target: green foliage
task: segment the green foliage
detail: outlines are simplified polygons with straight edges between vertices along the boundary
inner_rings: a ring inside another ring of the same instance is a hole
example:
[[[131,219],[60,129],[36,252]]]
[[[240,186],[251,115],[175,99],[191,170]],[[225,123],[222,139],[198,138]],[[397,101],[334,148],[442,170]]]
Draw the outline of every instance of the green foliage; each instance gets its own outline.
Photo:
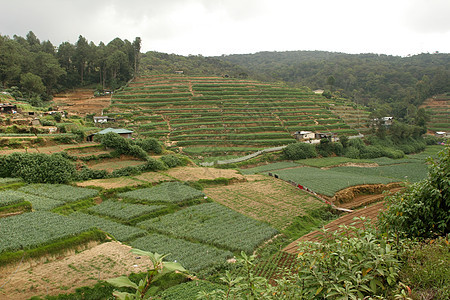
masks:
[[[87,214],[79,212],[77,212],[69,215],[70,218],[81,224],[86,224],[92,227],[96,227],[105,232],[109,234],[119,241],[124,242],[132,240],[147,234],[145,230],[127,225],[122,224],[97,216]]]
[[[379,224],[381,228],[398,236],[404,236],[414,238],[424,238],[438,236],[444,236],[450,233],[450,147],[448,144],[445,149],[440,152],[438,160],[431,160],[427,178],[409,186],[403,193],[394,195],[386,198],[387,211],[381,213],[379,220]]]
[[[205,293],[209,293],[218,289],[224,289],[224,286],[206,281],[200,280],[194,280],[196,281],[191,281],[174,286],[169,288],[161,293],[160,298],[166,300],[197,300],[199,296],[199,292]]]
[[[89,211],[97,214],[106,216],[111,217],[117,219],[121,221],[129,221],[135,218],[139,217],[143,215],[147,215],[151,213],[165,208],[165,206],[161,205],[150,205],[134,204],[116,201],[105,201],[100,204],[90,208]]]
[[[140,146],[143,150],[147,152],[151,152],[157,154],[161,154],[162,152],[162,147],[158,140],[154,138],[146,138],[142,140],[137,140],[135,141],[136,145]]]
[[[153,253],[136,249],[132,249],[131,252],[136,255],[140,255],[149,257],[152,263],[152,265],[147,272],[145,279],[141,279],[138,285],[125,276],[120,277],[107,280],[107,282],[117,287],[125,287],[130,288],[135,291],[134,293],[115,291],[112,293],[116,298],[124,300],[141,299],[149,299],[156,294],[157,287],[153,286],[154,283],[159,280],[165,275],[176,272],[181,273],[188,273],[179,263],[162,261],[166,255],[161,255],[157,253]]]
[[[147,203],[152,203],[157,202],[164,203],[179,203],[194,199],[199,198],[204,196],[203,192],[178,182],[166,182],[151,188],[138,189],[133,191],[126,192],[118,194],[118,197],[134,200],[138,202]]]
[[[445,238],[440,238],[416,245],[406,251],[403,255],[406,260],[400,271],[400,281],[407,285],[411,288],[413,299],[450,299],[450,254],[448,237]]]
[[[157,252],[168,252],[167,258],[172,261],[176,261],[180,263],[192,272],[200,272],[198,271],[208,272],[216,268],[219,268],[225,264],[227,259],[234,256],[230,251],[223,250],[207,245],[196,243],[159,234],[151,234],[132,241],[131,245],[136,248],[140,248],[148,251]]]
[[[94,197],[98,194],[98,191],[94,189],[84,188],[61,184],[32,184],[20,188],[19,191],[30,194],[38,196],[45,197],[65,202],[74,202],[83,199]]]
[[[178,166],[182,164],[182,161],[175,155],[169,154],[171,155],[165,155],[160,158],[162,162],[163,162],[170,168],[172,168]]]
[[[11,218],[6,218],[0,219],[0,238],[2,242],[0,245],[0,253],[8,251],[17,251],[23,249],[28,249],[33,248],[82,233],[90,229],[90,226],[76,222],[66,217],[48,212],[40,211],[27,213]]]
[[[18,177],[29,183],[68,183],[73,177],[75,173],[75,168],[72,162],[71,162],[59,154],[55,154],[49,155],[41,153],[14,153],[6,156],[0,157],[1,166],[5,166],[0,172],[0,177]]]
[[[204,243],[227,249],[234,251],[245,251],[249,253],[262,243],[277,234],[277,230],[268,225],[242,215],[226,207],[216,203],[203,203],[205,204],[196,205],[180,210],[174,213],[145,221],[137,225],[160,232],[182,238],[200,241]]]
[[[314,145],[306,143],[298,142],[293,144],[289,144],[288,146],[283,149],[283,154],[287,160],[294,160],[310,158],[317,157],[317,153],[315,149]]]
[[[382,295],[388,286],[395,285],[399,269],[399,262],[397,258],[397,252],[390,244],[376,236],[374,232],[366,228],[358,229],[349,226],[340,233],[324,233],[324,237],[321,243],[307,242],[299,244],[298,269],[298,284],[303,287],[303,294],[308,297],[317,297],[321,298],[332,297],[363,298],[367,296]]]

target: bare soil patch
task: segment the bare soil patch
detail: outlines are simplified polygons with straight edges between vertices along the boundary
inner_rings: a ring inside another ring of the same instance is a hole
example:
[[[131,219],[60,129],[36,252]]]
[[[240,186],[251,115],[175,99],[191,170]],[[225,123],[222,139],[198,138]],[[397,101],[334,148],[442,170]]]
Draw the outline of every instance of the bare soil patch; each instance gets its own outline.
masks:
[[[110,106],[111,102],[111,96],[98,97],[94,97],[94,89],[77,89],[72,91],[68,91],[54,96],[53,101],[59,108],[61,110],[67,111],[69,114],[74,114],[84,116],[88,114],[92,114],[101,115],[102,111],[106,108]]]
[[[0,298],[4,300],[21,299],[27,299],[33,296],[57,295],[63,293],[73,293],[77,287],[94,285],[99,280],[104,280],[135,272],[141,272],[146,271],[152,262],[144,256],[137,260],[136,255],[130,253],[131,247],[122,244],[118,242],[108,242],[100,244],[82,252],[62,257],[48,263],[41,263],[37,265],[22,264],[16,273],[14,273],[15,267],[10,272],[2,271],[0,274],[0,283],[8,282],[0,291]]]
[[[333,198],[322,196],[325,198],[334,203],[335,205],[340,206],[344,203],[348,203],[353,201],[358,195],[368,195],[379,194],[386,191],[396,188],[401,187],[401,183],[391,183],[389,184],[371,184],[354,186],[341,190],[335,194]]]
[[[89,146],[89,145],[93,145],[95,143],[83,143],[81,144],[63,144],[51,146],[41,147],[22,149],[18,149],[0,150],[0,155],[7,155],[16,152],[42,153],[49,154],[65,151],[64,150],[73,148]]]
[[[182,181],[197,181],[201,179],[205,179],[228,178],[235,178],[239,180],[245,180],[245,176],[238,174],[237,170],[225,169],[220,169],[204,167],[176,167],[165,172],[167,175]]]
[[[97,170],[105,170],[109,172],[126,167],[131,166],[136,166],[146,163],[143,161],[137,160],[133,157],[129,156],[122,156],[119,158],[114,158],[89,161],[87,164],[90,168]]]

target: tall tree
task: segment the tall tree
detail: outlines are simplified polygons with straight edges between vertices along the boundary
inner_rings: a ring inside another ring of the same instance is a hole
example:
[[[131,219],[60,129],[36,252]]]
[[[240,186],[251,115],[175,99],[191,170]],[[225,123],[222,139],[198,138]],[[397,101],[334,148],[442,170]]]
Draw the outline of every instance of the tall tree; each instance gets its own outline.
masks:
[[[140,51],[141,47],[141,38],[137,36],[133,42],[134,54],[134,77],[136,77],[138,75],[139,69]]]
[[[79,74],[80,78],[80,82],[83,86],[84,80],[84,74],[90,51],[89,52],[90,48],[89,45],[87,41],[84,37],[80,35],[78,40],[76,44],[75,57],[76,64]]]

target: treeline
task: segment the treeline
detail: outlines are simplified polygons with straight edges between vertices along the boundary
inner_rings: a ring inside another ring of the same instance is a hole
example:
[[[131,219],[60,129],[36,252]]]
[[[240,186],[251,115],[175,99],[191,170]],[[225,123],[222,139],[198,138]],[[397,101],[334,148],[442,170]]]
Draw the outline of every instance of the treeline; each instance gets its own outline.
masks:
[[[0,81],[3,89],[8,89],[17,98],[23,97],[29,100],[33,104],[38,104],[43,100],[50,100],[52,94],[59,91],[76,87],[97,84],[99,88],[116,88],[130,80],[138,70],[141,39],[137,36],[133,42],[117,38],[105,45],[102,41],[97,45],[80,35],[77,42],[73,44],[64,41],[57,48],[49,41],[41,42],[31,30],[25,38],[15,35],[11,38],[7,36],[0,36]]]
[[[166,74],[173,73],[176,71],[183,71],[184,74],[191,75],[228,76],[236,78],[246,78],[250,75],[247,70],[232,63],[211,57],[205,57],[201,55],[193,55],[185,56],[173,54],[169,54],[158,52],[150,51],[141,55],[141,72],[144,74]]]
[[[313,89],[324,89],[351,99],[355,102],[383,110],[382,115],[392,115],[400,119],[407,117],[411,110],[418,106],[429,96],[450,91],[450,54],[423,54],[406,57],[372,54],[350,54],[319,51],[289,51],[287,52],[261,52],[253,54],[220,56],[221,60],[236,64],[247,69],[251,72],[267,79],[280,80],[297,85],[307,86]]]

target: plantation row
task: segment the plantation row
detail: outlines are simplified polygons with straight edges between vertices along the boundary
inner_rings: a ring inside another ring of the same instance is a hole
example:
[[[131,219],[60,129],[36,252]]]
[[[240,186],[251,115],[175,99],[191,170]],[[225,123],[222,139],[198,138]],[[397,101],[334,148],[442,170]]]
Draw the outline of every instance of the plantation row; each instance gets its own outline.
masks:
[[[293,133],[301,130],[322,131],[335,131],[341,134],[355,134],[356,132],[330,109],[330,100],[305,90],[290,88],[273,84],[264,84],[254,81],[223,78],[186,76],[180,75],[155,75],[138,78],[114,96],[108,115],[129,120],[129,126],[144,136],[152,136],[185,148],[188,153],[191,146],[217,147],[223,146],[234,147],[244,145],[259,147],[284,144],[294,142]]]
[[[169,259],[178,261],[194,272],[216,267],[226,263],[226,259],[233,257],[233,251],[245,251],[249,253],[262,243],[277,233],[275,229],[266,224],[253,220],[217,203],[204,203],[204,194],[200,191],[179,182],[167,182],[148,188],[143,188],[118,194],[112,198],[96,205],[91,201],[88,207],[65,216],[47,211],[35,211],[16,216],[0,219],[0,260],[5,261],[9,252],[28,251],[44,248],[53,243],[61,242],[97,228],[107,233],[119,241],[130,243],[134,247],[149,251],[163,253],[172,253]],[[0,208],[14,205],[24,200],[31,201],[38,199],[48,211],[53,205],[44,205],[46,201],[50,203],[59,199],[60,203],[81,203],[85,198],[97,195],[98,191],[85,188],[78,188],[66,185],[34,185],[22,186],[19,190],[0,191]],[[31,191],[42,194],[42,196],[27,194]],[[198,202],[189,202],[196,198]]]

